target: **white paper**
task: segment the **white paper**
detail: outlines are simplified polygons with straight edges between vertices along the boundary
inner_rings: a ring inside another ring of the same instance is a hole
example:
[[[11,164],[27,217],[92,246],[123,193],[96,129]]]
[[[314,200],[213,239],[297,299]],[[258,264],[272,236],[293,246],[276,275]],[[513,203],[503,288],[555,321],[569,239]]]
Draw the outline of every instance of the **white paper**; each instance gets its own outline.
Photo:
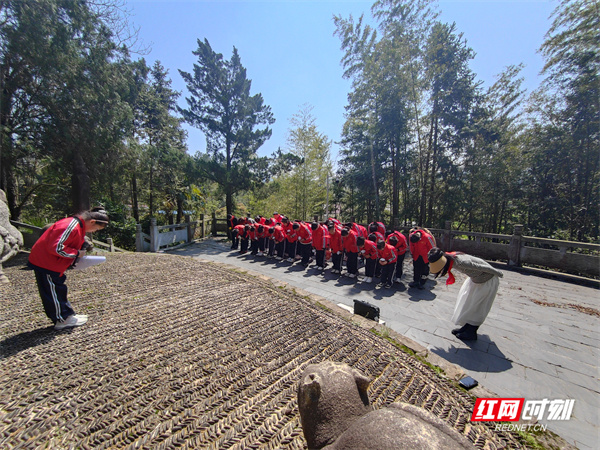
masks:
[[[102,256],[90,256],[86,255],[79,258],[76,264],[73,268],[73,270],[82,270],[96,265],[102,263],[106,261],[106,257]]]

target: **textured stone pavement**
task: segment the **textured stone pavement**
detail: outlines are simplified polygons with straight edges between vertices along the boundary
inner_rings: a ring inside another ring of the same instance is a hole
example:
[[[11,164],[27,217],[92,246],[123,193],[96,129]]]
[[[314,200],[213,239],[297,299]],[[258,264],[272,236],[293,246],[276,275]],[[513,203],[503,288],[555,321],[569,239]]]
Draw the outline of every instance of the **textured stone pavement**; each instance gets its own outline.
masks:
[[[454,326],[450,321],[456,297],[464,277],[458,273],[456,285],[446,286],[443,281],[428,280],[426,290],[406,288],[412,279],[412,263],[408,255],[404,264],[403,285],[398,284],[392,289],[375,289],[375,283],[366,284],[344,277],[339,278],[326,271],[322,276],[312,265],[306,270],[300,265],[247,255],[240,255],[218,240],[208,239],[192,245],[168,252],[223,263],[262,274],[323,297],[331,302],[352,307],[354,299],[369,301],[381,309],[381,318],[389,328],[425,347],[431,352],[460,367],[488,390],[502,397],[524,398],[530,400],[575,399],[573,413],[569,421],[540,421],[570,443],[582,449],[600,449],[599,421],[600,391],[598,364],[600,357],[599,337],[600,325],[599,309],[600,291],[595,288],[508,270],[498,265],[504,274],[495,303],[475,342],[467,343],[457,339],[449,332]]]

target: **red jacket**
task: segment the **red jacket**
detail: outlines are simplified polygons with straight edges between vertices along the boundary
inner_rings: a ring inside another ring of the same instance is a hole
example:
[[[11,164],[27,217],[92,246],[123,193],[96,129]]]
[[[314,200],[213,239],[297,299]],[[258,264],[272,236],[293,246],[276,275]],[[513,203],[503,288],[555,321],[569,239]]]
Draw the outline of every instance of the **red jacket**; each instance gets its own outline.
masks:
[[[378,252],[376,246],[376,244],[371,241],[367,240],[365,240],[365,242],[362,248],[361,250],[360,248],[360,253],[362,253],[366,259],[377,259],[378,257]]]
[[[393,235],[395,235],[398,239],[398,243],[394,246],[397,254],[401,255],[405,254],[408,249],[408,245],[407,240],[404,234],[398,231],[394,231],[389,235],[387,241],[386,239],[386,243],[390,243],[389,238]]]
[[[330,245],[332,253],[342,252],[344,250],[343,246],[342,237],[340,232],[336,227],[334,232],[333,235],[330,231]]]
[[[286,236],[285,231],[281,225],[277,225],[273,227],[272,227],[274,231],[272,235],[273,239],[275,240],[275,242],[279,243],[285,240]]]
[[[58,221],[45,231],[33,246],[29,256],[29,262],[33,265],[39,268],[58,273],[62,276],[68,267],[72,265],[85,241],[85,223],[82,219],[75,217],[69,217]]]
[[[420,255],[425,263],[429,263],[427,256],[429,250],[435,246],[435,239],[429,234],[423,230],[418,230],[410,234],[411,236],[415,233],[420,232],[421,234],[421,238],[418,242],[414,243],[410,242],[410,251],[415,261],[416,261]]]
[[[348,235],[344,237],[343,238],[343,245],[344,249],[348,252],[354,253],[358,253],[358,248],[356,244],[357,233],[352,230],[349,230]]]
[[[374,242],[378,242],[380,240],[385,240],[384,234],[382,234],[379,232],[370,233],[370,234],[374,234],[376,237],[376,241]],[[367,237],[368,239],[368,236]]]
[[[263,231],[262,233],[258,231],[258,226],[257,229],[257,237],[259,238],[270,237],[269,230],[271,227],[268,225],[262,225],[263,227]]]
[[[317,250],[325,250],[329,245],[329,233],[327,227],[323,225],[319,225],[316,230],[313,231],[313,238],[312,243],[313,247]]]
[[[234,226],[233,230],[238,230],[237,237],[243,239],[247,239],[248,237],[245,231],[245,225],[241,224]]]
[[[378,228],[377,229],[376,231],[380,233],[385,237],[386,229],[385,225],[381,222],[373,222],[369,224],[368,229],[370,229],[372,225],[374,225]]]
[[[293,223],[291,222],[286,223],[288,224],[282,224],[282,228],[284,229],[286,236],[287,241],[291,243],[295,242],[298,240],[298,236],[297,232],[298,231],[293,229]]]
[[[296,231],[298,238],[302,244],[310,244],[312,241],[313,237],[311,228],[307,225],[303,223],[300,223],[300,227]]]
[[[378,255],[380,259],[385,259],[387,263],[388,264],[393,263],[397,261],[397,256],[395,250],[393,246],[389,244],[385,244],[385,247],[381,250],[378,249]]]

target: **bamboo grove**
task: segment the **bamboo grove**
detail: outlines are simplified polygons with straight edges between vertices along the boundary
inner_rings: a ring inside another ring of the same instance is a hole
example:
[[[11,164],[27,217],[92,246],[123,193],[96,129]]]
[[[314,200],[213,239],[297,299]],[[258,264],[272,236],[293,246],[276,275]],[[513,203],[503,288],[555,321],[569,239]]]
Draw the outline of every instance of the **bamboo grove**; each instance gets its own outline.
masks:
[[[228,61],[212,49],[207,39],[199,40],[193,69],[177,68],[187,87],[184,108],[164,66],[131,56],[144,54],[119,0],[7,0],[0,3],[0,188],[6,192],[12,217],[41,224],[101,202],[110,209],[115,223],[112,233],[122,237],[121,245],[131,245],[135,223],[144,223],[161,210],[165,221],[181,220],[184,215],[209,212],[269,215],[276,209],[303,220],[328,214],[361,222],[379,221],[437,227],[449,219],[455,228],[486,232],[510,232],[515,223],[525,224],[529,235],[598,242],[600,177],[599,110],[600,13],[597,0],[572,0],[558,3],[541,50],[545,61],[543,86],[530,94],[522,87],[521,66],[508,66],[491,87],[485,90],[468,65],[475,55],[455,25],[439,22],[435,0],[378,0],[372,6],[370,19],[334,16],[335,36],[340,41],[344,76],[352,81],[336,169],[332,167],[329,138],[319,132],[309,104],[290,120],[289,138],[271,157],[259,157],[257,151],[270,136],[275,118],[260,94],[251,95],[251,85],[236,48]],[[201,129],[207,138],[207,152],[190,155],[183,123]]]

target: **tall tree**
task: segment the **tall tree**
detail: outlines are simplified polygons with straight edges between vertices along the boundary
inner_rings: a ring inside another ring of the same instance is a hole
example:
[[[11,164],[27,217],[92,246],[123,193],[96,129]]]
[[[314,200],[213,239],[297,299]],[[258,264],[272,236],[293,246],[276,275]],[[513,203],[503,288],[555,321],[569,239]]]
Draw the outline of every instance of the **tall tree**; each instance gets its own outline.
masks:
[[[204,42],[198,40],[198,49],[192,53],[198,57],[192,74],[179,70],[186,83],[190,96],[186,98],[188,108],[178,108],[186,122],[201,129],[206,135],[207,143],[207,154],[202,158],[205,174],[224,188],[226,200],[226,210],[229,215],[233,212],[233,193],[248,187],[252,161],[261,145],[270,137],[272,132],[269,126],[275,122],[270,106],[265,105],[261,94],[250,95],[251,82],[246,76],[246,71],[234,46],[230,61],[225,61],[222,54],[216,53],[205,38]]]
[[[293,170],[288,178],[288,195],[293,198],[293,203],[287,211],[296,218],[304,220],[310,220],[314,214],[323,217],[325,210],[327,182],[331,172],[330,149],[331,143],[326,136],[318,131],[315,119],[312,115],[312,106],[305,105],[300,111],[291,118],[290,122],[291,126],[288,137],[288,142],[290,153],[296,156],[301,161]]]
[[[553,13],[553,23],[541,48],[546,61],[543,72],[546,76],[545,88],[535,93],[531,116],[532,122],[529,138],[531,145],[532,174],[535,178],[530,194],[538,198],[537,224],[531,224],[539,233],[546,235],[555,230],[562,230],[565,238],[583,240],[600,236],[597,207],[600,196],[600,87],[600,18],[598,2],[591,0],[562,0]]]
[[[59,160],[63,176],[67,173],[71,179],[66,181],[71,187],[71,208],[64,204],[64,212],[88,208],[90,200],[90,180],[99,174],[92,167],[98,163],[99,156],[113,151],[120,143],[122,129],[129,112],[128,106],[122,99],[126,85],[124,74],[129,71],[126,49],[115,45],[112,32],[103,21],[105,13],[94,11],[88,1],[64,2],[54,0],[33,0],[29,1],[9,1],[0,3],[0,52],[1,64],[0,82],[2,86],[0,104],[0,185],[6,190],[13,217],[18,217],[22,206],[28,195],[42,183],[26,187],[19,184],[20,173],[33,160],[40,160],[44,155],[58,165]],[[108,0],[104,5],[109,10],[113,4]],[[20,190],[24,190],[24,198],[19,198]]]

